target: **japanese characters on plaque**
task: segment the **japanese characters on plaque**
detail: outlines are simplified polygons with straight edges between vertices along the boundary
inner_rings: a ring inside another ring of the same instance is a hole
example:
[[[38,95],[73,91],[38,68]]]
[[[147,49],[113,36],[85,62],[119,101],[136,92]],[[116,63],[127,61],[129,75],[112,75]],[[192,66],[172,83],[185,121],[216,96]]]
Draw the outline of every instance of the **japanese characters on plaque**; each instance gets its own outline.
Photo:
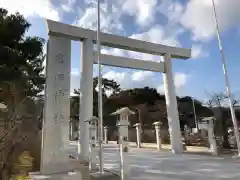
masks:
[[[56,125],[57,124],[63,122],[64,122],[64,116],[61,114],[56,113],[54,117],[54,121]]]
[[[63,81],[64,79],[64,74],[58,73],[59,74],[55,76],[55,81]]]
[[[59,65],[63,64],[65,59],[63,58],[65,58],[64,55],[59,53],[59,55],[58,53],[55,57],[55,60],[59,63],[57,64],[61,64]]]
[[[56,102],[57,101],[57,104],[58,103],[62,103],[57,100],[59,100],[61,99],[59,98],[66,96],[64,95],[68,95],[67,94],[65,89],[58,89],[60,90],[55,90],[54,98]]]
[[[65,73],[61,71],[64,71],[64,63],[65,59],[64,55],[59,53],[55,56],[55,60],[57,63],[57,70],[60,71],[56,73],[55,78],[54,87],[56,88],[55,91],[54,95],[55,107],[56,109],[55,110],[54,119],[54,123],[57,124],[64,122],[64,115],[62,113],[63,110],[60,108],[62,103],[65,103],[63,102],[63,98],[66,94],[67,96],[66,90],[62,87],[61,86],[63,80],[64,82],[65,74]],[[58,88],[57,89],[56,87],[60,87]]]

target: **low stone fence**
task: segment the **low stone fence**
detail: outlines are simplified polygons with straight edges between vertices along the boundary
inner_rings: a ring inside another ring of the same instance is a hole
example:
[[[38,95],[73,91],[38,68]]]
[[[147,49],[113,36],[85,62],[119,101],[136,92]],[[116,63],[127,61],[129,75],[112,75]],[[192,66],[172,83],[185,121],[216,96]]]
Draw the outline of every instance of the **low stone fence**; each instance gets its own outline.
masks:
[[[208,139],[207,134],[203,133],[193,133],[189,135],[187,140],[189,145],[198,146],[208,146]],[[147,143],[156,143],[156,137],[155,130],[153,129],[146,129],[142,132],[141,136],[142,142]],[[170,144],[170,139],[168,129],[161,129],[160,134],[162,141],[163,144]],[[132,142],[137,142],[136,128],[129,128],[129,140]],[[108,139],[111,141],[117,141],[118,135],[117,131],[108,131]]]

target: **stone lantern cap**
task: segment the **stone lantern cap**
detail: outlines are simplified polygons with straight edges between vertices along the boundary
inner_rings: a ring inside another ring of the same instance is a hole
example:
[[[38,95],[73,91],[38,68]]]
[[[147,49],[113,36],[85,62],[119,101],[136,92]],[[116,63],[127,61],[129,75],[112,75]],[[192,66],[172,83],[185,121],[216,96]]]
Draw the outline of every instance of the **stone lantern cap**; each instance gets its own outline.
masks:
[[[115,112],[111,113],[111,115],[118,115],[125,114],[134,115],[135,113],[135,112],[131,110],[127,107],[126,107],[119,109]]]
[[[140,126],[140,123],[137,123],[132,126],[136,127]]]
[[[5,104],[1,103],[0,104],[0,111],[7,111],[7,106]]]
[[[95,116],[91,117],[88,121],[87,119],[85,122],[89,122],[89,123],[93,121],[94,122],[98,122],[99,118]]]
[[[206,118],[202,118],[198,123],[198,128],[201,129],[206,129],[213,128],[214,124],[214,121],[217,119],[214,117],[204,117]]]
[[[212,117],[208,117],[202,118],[199,122],[199,124],[209,124],[210,120],[211,121],[213,122],[217,120],[216,119],[213,115]]]
[[[157,121],[158,122],[154,122],[153,125],[157,126],[161,125],[161,122]]]

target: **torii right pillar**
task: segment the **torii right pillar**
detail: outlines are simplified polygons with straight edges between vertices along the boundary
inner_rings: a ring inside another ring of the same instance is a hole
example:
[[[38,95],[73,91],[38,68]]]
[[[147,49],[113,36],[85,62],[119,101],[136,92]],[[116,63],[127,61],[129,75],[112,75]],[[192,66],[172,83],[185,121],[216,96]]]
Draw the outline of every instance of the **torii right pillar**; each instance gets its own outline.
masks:
[[[166,54],[162,56],[162,61],[166,62],[165,63],[165,71],[163,74],[164,88],[165,92],[166,106],[168,117],[168,121],[170,138],[171,142],[172,150],[173,153],[182,153],[183,151],[183,146],[181,140],[181,136],[179,119],[178,108],[176,96],[174,81],[172,70],[172,63],[171,56],[170,54]]]

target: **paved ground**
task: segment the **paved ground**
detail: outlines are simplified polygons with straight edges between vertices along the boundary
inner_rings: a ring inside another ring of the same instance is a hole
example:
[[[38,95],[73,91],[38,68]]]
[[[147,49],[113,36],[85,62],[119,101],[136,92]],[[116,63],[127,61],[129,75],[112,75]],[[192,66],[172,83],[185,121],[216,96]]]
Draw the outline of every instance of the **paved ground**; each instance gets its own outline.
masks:
[[[240,180],[240,159],[232,159],[231,157],[227,157],[223,158],[200,155],[186,154],[178,155],[174,155],[170,152],[158,152],[153,149],[137,149],[133,148],[129,154],[129,158],[128,158],[130,166],[129,169],[131,173],[131,179],[133,180],[137,179],[138,180],[222,180],[226,179],[231,180]],[[109,144],[105,146],[104,157],[106,169],[115,169],[115,170],[119,168],[119,158],[118,149],[115,144]]]

